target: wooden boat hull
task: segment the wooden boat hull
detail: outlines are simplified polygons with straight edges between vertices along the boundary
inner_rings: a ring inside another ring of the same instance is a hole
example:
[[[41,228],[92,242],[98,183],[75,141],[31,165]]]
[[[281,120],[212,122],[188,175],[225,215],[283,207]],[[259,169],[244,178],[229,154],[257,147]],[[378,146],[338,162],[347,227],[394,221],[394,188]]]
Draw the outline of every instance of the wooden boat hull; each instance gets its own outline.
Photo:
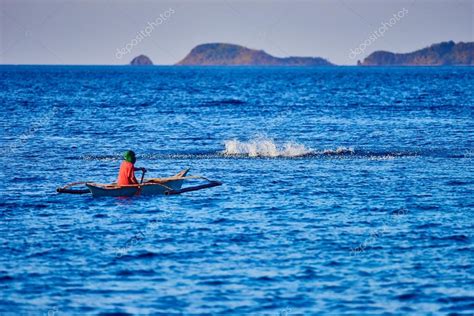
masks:
[[[140,195],[146,196],[157,195],[165,195],[169,192],[179,191],[181,188],[185,177],[189,169],[186,169],[172,177],[160,179],[148,179],[141,184],[121,186],[114,184],[107,184],[87,183],[85,184],[94,197],[101,197],[105,196],[116,197],[130,197]]]
[[[150,195],[165,195],[169,191],[180,190],[184,180],[175,180],[173,181],[168,181],[162,185],[157,183],[144,183],[140,185],[119,186],[113,185],[103,185],[92,183],[86,183],[86,185],[94,197],[110,196],[113,197],[129,197],[139,195],[147,196]]]

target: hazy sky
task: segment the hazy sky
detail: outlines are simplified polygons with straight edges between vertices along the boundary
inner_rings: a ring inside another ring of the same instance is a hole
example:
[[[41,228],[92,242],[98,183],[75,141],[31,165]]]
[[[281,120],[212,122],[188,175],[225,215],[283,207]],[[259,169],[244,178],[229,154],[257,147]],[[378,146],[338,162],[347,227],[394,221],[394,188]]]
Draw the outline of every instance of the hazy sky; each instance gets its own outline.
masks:
[[[421,48],[437,42],[450,40],[459,41],[473,41],[474,25],[474,0],[384,0],[360,1],[355,0],[271,1],[267,0],[237,1],[198,1],[82,0],[45,1],[37,0],[0,0],[0,63],[9,64],[125,64],[138,54],[147,54],[155,64],[173,64],[180,60],[196,45],[208,42],[228,42],[263,50],[277,56],[320,56],[338,64],[354,64],[376,50],[385,50],[405,52]],[[379,29],[383,22],[388,23],[393,15],[404,9],[407,13],[386,30],[383,36],[370,43],[364,52],[354,58],[350,58],[350,51],[368,39],[371,33]],[[131,51],[124,54],[116,52],[124,47]],[[138,35],[141,31],[148,32],[148,36]],[[156,24],[151,28],[148,22]]]

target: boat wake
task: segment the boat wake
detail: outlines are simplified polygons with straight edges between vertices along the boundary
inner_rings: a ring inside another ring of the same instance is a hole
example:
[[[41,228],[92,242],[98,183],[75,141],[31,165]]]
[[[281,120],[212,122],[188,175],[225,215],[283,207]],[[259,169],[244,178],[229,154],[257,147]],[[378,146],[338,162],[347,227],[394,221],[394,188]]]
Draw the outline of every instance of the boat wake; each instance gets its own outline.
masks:
[[[164,151],[148,153],[144,153],[137,155],[139,159],[149,160],[172,159],[249,159],[267,158],[284,159],[356,159],[379,160],[390,160],[402,158],[419,157],[455,158],[472,159],[474,155],[465,153],[468,151],[458,152],[446,151],[443,149],[414,149],[408,150],[404,149],[396,150],[375,150],[340,146],[332,149],[322,148],[316,150],[299,143],[293,142],[284,142],[278,143],[271,139],[267,138],[256,138],[245,141],[241,141],[237,139],[228,140],[224,142],[224,149],[220,148],[212,149],[208,151],[192,151],[188,150],[178,151]],[[114,155],[86,155],[78,157],[68,157],[65,159],[75,159],[99,161],[120,161],[123,157],[119,154]]]
[[[225,141],[225,150],[221,153],[226,156],[237,156],[260,157],[297,157],[306,156],[314,152],[313,151],[301,144],[291,142],[287,142],[281,145],[276,144],[273,140],[264,138],[252,140],[246,142],[242,142],[236,139]]]

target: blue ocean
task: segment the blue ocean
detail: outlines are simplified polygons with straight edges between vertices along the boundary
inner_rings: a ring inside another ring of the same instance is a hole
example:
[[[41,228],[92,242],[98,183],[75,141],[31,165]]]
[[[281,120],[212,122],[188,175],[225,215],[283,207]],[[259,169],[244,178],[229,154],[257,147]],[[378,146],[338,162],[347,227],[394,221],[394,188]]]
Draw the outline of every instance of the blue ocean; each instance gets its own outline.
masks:
[[[398,68],[340,67],[314,68],[242,67],[0,66],[0,83],[2,168],[0,230],[0,315],[216,315],[472,315],[474,311],[474,69],[467,67]],[[191,167],[189,175],[200,175],[223,182],[222,186],[171,196],[121,198],[58,194],[56,188],[74,181],[115,182],[124,151],[131,149],[137,153],[136,166],[148,168],[147,177],[165,177]]]

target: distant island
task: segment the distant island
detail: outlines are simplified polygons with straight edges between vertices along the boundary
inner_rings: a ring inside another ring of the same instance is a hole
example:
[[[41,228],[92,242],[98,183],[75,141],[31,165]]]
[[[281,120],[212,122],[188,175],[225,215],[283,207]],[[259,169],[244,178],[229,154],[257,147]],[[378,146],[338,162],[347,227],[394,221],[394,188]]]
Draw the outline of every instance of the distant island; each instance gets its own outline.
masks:
[[[334,65],[325,59],[318,57],[287,57],[283,58],[275,57],[262,50],[256,50],[247,48],[239,45],[223,43],[209,43],[196,46],[183,60],[179,61],[176,65],[194,65],[217,66],[224,66],[229,65],[236,66],[240,65],[251,66],[332,66]]]
[[[262,50],[250,49],[240,45],[224,43],[210,43],[199,45],[193,48],[187,56],[174,65],[218,66],[329,66],[336,66],[324,58],[318,57],[286,57],[282,58],[273,56]],[[422,49],[407,53],[395,53],[387,51],[376,51],[372,53],[361,62],[359,60],[357,65],[362,66],[474,66],[474,42],[458,42],[451,41],[438,43]],[[135,66],[154,65],[150,58],[144,55],[139,55],[132,60],[129,64]]]
[[[466,43],[462,42],[457,43],[450,41],[431,45],[431,46],[409,53],[396,53],[385,51],[378,51],[374,52],[364,59],[362,63],[357,64],[364,66],[432,66],[455,65],[460,66],[465,65],[470,66],[474,65],[474,42],[470,42]]]
[[[150,58],[144,55],[140,55],[136,57],[131,60],[130,65],[136,66],[153,65],[153,63]]]

